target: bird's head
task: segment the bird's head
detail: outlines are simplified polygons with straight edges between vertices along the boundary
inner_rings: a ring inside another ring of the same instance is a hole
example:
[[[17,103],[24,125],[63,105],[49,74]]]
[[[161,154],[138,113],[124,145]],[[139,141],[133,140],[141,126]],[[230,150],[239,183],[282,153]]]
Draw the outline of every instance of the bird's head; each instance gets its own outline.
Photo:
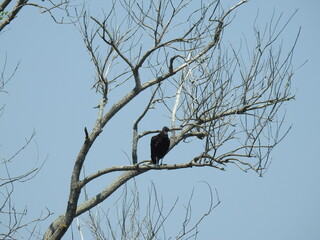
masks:
[[[166,135],[168,135],[168,132],[171,130],[166,126],[164,126],[162,130],[162,132]]]

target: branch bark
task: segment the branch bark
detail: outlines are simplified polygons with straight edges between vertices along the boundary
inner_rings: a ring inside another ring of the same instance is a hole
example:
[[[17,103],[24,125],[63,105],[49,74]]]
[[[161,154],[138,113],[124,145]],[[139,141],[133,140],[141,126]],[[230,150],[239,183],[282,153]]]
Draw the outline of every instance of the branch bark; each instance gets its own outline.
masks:
[[[29,0],[18,0],[12,10],[13,11],[8,12],[6,16],[4,18],[0,23],[0,32],[16,17],[19,12],[25,5],[28,1]],[[0,5],[0,12],[4,11],[8,5],[11,1],[12,0],[4,0]]]

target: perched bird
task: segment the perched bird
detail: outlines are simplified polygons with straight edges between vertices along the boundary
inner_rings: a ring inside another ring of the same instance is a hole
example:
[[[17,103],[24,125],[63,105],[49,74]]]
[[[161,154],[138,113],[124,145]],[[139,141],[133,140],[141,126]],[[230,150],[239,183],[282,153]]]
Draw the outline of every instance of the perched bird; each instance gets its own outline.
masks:
[[[165,156],[169,148],[170,143],[170,139],[168,137],[169,128],[165,126],[159,134],[152,137],[150,147],[151,145],[151,159],[153,164],[159,165],[159,161]]]

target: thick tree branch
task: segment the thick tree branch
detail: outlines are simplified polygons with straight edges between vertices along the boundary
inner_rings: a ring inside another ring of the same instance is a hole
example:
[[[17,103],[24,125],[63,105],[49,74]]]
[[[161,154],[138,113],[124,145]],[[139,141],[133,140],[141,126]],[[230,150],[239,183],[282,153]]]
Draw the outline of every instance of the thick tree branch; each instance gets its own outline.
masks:
[[[7,13],[6,17],[0,22],[0,32],[16,17],[19,12],[25,5],[28,1],[29,0],[18,0],[13,8],[13,10]],[[4,1],[0,6],[0,12],[5,10],[5,9],[7,6],[11,1]]]

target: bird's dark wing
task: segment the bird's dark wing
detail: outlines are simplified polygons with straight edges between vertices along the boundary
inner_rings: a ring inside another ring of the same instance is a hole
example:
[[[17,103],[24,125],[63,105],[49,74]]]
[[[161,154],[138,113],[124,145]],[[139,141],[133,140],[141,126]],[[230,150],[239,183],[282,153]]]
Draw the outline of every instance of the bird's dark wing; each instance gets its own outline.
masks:
[[[151,143],[150,144],[151,148],[151,152],[153,152],[154,151],[157,144],[157,136],[153,136],[151,139]]]
[[[164,145],[165,153],[167,153],[170,145],[170,140],[168,137],[165,141]]]
[[[151,159],[154,164],[156,164],[156,150],[157,140],[157,136],[153,136],[151,139],[150,145],[151,149]]]

